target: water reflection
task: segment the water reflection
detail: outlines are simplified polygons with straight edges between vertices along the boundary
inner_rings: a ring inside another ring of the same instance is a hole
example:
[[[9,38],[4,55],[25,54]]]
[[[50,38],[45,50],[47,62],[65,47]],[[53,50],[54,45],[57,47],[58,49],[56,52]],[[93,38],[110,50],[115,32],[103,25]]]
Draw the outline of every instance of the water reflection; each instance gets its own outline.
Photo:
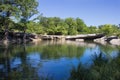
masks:
[[[74,80],[74,79],[79,80],[83,78],[78,79],[77,75],[80,75],[73,70],[73,66],[76,69],[80,67],[80,71],[81,69],[84,70],[80,72],[84,72],[86,73],[81,73],[82,76],[86,74],[87,71],[83,71],[86,70],[85,67],[86,66],[92,67],[90,66],[94,64],[92,57],[94,54],[99,55],[100,51],[101,52],[106,56],[113,59],[116,59],[119,48],[115,46],[105,45],[101,45],[94,43],[79,42],[69,41],[64,42],[60,41],[52,42],[54,41],[42,41],[44,42],[35,43],[23,44],[19,45],[21,44],[0,45],[0,79],[7,80],[7,79],[12,80],[47,80],[45,79],[54,80],[69,80],[67,79]],[[77,78],[76,79],[73,75],[75,74]],[[100,64],[102,64],[101,62]],[[82,68],[81,66],[82,64]],[[72,73],[71,71],[72,69]]]
[[[21,46],[23,45],[15,45],[17,46],[13,45],[5,45],[4,47],[4,45],[0,47],[0,49],[2,49],[0,53],[0,66],[2,66],[0,69],[0,79],[5,80],[9,80],[7,79],[12,80],[18,80],[25,79],[23,80],[27,79],[30,80],[37,79],[37,75],[35,71],[35,68],[33,68],[27,63],[26,58],[26,54],[27,56],[26,52],[25,45]]]

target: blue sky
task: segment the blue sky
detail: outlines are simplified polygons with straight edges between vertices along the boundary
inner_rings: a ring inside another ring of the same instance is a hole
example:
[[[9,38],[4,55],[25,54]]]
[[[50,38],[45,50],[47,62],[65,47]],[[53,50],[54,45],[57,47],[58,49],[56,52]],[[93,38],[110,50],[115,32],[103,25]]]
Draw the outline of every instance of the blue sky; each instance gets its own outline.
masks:
[[[83,19],[83,20],[88,26],[92,25],[96,25],[96,26],[104,24],[116,24],[116,25],[120,24],[120,0],[37,0],[39,1],[39,5],[38,10],[39,8],[40,13],[43,13],[43,16],[50,17],[57,17],[64,18],[71,17],[75,18],[79,17],[79,18]]]

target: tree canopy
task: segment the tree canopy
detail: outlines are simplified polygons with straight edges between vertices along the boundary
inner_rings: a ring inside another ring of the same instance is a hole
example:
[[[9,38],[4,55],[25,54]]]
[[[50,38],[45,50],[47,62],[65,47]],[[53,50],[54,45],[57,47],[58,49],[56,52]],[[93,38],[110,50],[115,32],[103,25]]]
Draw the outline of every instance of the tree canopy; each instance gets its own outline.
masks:
[[[21,23],[26,24],[27,20],[28,22],[29,20],[33,15],[37,13],[37,9],[38,3],[36,0],[0,0],[0,18],[2,22],[2,23],[1,27],[4,27],[5,35],[5,39],[9,38],[8,37],[9,28],[10,26],[9,27],[10,22],[12,19],[12,18],[16,20],[19,18],[19,21],[20,19]],[[21,25],[24,26],[23,29],[24,30],[26,26],[27,25]]]
[[[39,13],[37,9],[38,9],[38,1],[36,0],[0,0],[0,31],[3,31],[7,33],[7,35],[9,31],[22,31],[30,33],[48,34],[55,35],[53,34],[60,35],[74,35],[78,34],[95,33],[103,33],[107,35],[113,35],[111,34],[118,35],[119,37],[120,33],[119,30],[120,30],[117,25],[107,24],[102,25],[98,26],[87,26],[84,21],[80,18],[73,18],[71,17],[62,19],[59,17],[46,17],[42,15],[38,16],[38,18],[32,17],[36,14]],[[37,21],[33,21],[37,19],[39,21],[35,22]]]

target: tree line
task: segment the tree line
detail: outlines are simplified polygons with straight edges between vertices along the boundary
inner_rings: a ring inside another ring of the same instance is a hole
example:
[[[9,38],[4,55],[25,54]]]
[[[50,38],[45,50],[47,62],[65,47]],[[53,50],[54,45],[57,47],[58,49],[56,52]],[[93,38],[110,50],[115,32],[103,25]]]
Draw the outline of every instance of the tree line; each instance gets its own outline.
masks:
[[[7,39],[9,32],[13,32],[34,33],[40,34],[57,35],[73,35],[80,34],[97,33],[103,33],[107,35],[115,35],[119,36],[120,34],[119,30],[120,30],[119,26],[118,25],[106,24],[98,26],[87,26],[83,20],[79,18],[73,18],[69,17],[69,18],[62,19],[59,17],[45,17],[41,15],[37,16],[32,19],[30,18],[39,13],[37,9],[38,5],[39,5],[37,0],[0,0],[0,30],[1,32],[5,32],[5,37],[3,38]],[[24,34],[23,40],[24,39],[26,35]]]
[[[90,25],[92,26],[87,26],[83,20],[79,18],[73,18],[69,17],[69,18],[62,19],[58,17],[41,17],[40,21],[37,23],[41,25],[41,29],[43,30],[40,30],[44,32],[42,33],[61,35],[70,35],[83,34],[87,34],[98,33],[102,33],[106,35],[119,35],[119,31],[120,29],[118,25],[108,24],[101,25],[97,26],[94,26]]]

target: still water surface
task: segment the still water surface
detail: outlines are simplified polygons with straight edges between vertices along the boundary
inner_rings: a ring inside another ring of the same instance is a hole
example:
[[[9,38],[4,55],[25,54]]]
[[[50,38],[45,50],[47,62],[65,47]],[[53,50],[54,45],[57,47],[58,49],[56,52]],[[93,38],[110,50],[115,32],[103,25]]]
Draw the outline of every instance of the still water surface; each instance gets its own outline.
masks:
[[[84,67],[89,68],[93,63],[93,56],[95,55],[99,55],[101,52],[106,56],[112,59],[117,57],[119,50],[118,46],[113,46],[108,44],[104,45],[100,44],[83,42],[76,42],[72,41],[60,42],[44,41],[42,42],[37,43],[21,44],[16,44],[4,45],[0,45],[0,80],[48,80],[66,80],[70,79],[72,70],[73,68],[77,68],[79,64],[82,64]]]

